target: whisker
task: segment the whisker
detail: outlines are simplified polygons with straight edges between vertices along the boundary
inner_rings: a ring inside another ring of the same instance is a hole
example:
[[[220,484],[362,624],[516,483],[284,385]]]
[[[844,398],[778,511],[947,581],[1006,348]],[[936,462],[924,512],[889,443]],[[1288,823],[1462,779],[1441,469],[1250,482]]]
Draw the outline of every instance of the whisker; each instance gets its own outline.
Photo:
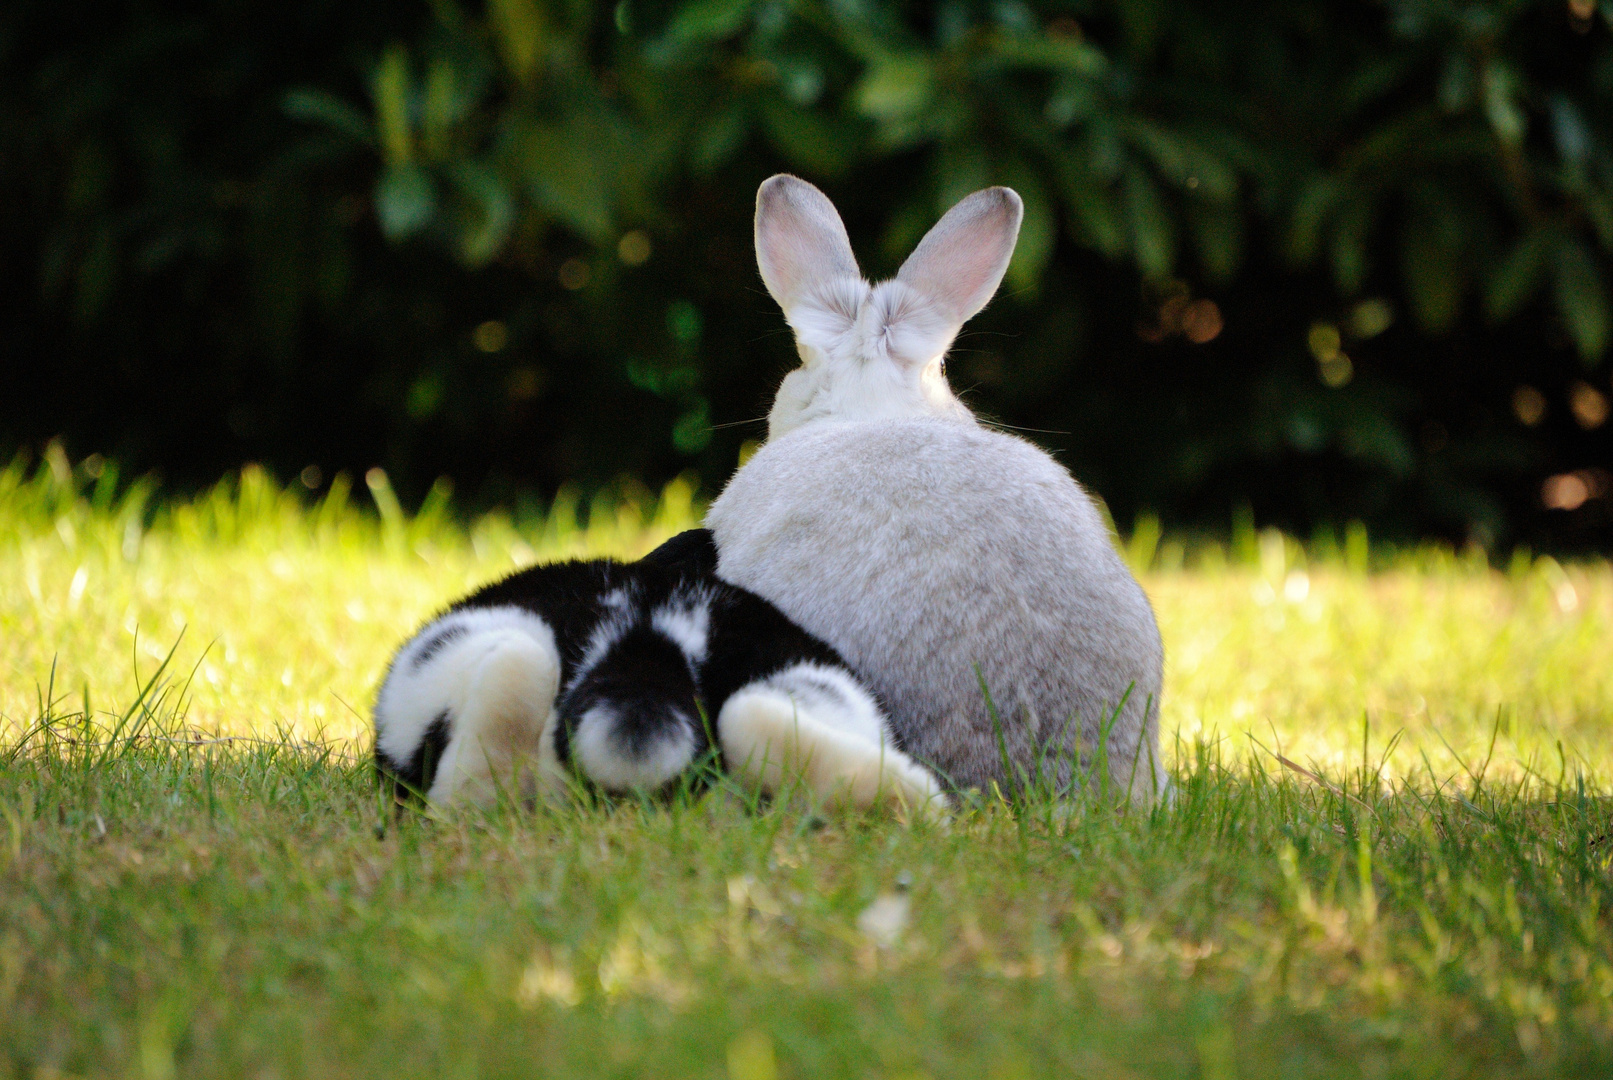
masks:
[[[778,329],[767,331],[749,340],[746,344],[753,344],[777,336],[790,334],[791,332],[787,325]]]
[[[1064,436],[1071,436],[1073,432],[1050,429],[1041,429],[1011,425],[1000,421],[979,417],[979,421],[987,426],[1004,430],[1034,433],[1052,434]]]

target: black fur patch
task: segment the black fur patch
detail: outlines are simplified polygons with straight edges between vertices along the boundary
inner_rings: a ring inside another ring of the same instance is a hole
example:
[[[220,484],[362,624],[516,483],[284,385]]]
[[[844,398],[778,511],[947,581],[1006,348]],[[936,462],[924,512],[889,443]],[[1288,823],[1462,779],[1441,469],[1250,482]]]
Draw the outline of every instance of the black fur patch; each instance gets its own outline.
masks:
[[[795,664],[805,662],[817,663],[849,672],[846,663],[833,648],[796,625],[771,604],[752,593],[724,584],[712,603],[710,619],[713,630],[708,637],[708,657],[701,670],[701,689],[714,717],[731,695],[746,685],[765,678]]]
[[[699,697],[696,682],[683,653],[674,642],[641,621],[622,634],[605,653],[562,697],[559,707],[561,721],[556,730],[556,752],[562,763],[571,761],[571,743],[583,715],[597,707],[607,708],[616,719],[610,741],[624,758],[635,759],[645,756],[659,743],[688,734],[693,738],[694,758],[702,754],[709,743],[699,719]]]
[[[418,671],[450,642],[465,635],[468,631],[466,627],[460,624],[450,624],[440,628],[418,647],[411,662],[411,671]]]
[[[422,740],[407,763],[400,764],[376,748],[376,766],[381,783],[390,785],[394,802],[401,805],[422,801],[432,783],[449,739],[450,715],[445,709],[430,723],[422,734]]]
[[[715,576],[718,562],[718,554],[712,532],[707,529],[694,529],[679,533],[642,558],[639,565],[647,564],[680,574],[687,579]]]
[[[636,608],[641,576],[633,566],[609,560],[561,562],[530,567],[487,586],[453,605],[452,611],[510,605],[520,607],[542,618],[552,629],[561,659],[561,682],[564,686],[572,679],[577,665],[581,662],[594,628],[612,609],[602,602],[609,593],[622,588]]]

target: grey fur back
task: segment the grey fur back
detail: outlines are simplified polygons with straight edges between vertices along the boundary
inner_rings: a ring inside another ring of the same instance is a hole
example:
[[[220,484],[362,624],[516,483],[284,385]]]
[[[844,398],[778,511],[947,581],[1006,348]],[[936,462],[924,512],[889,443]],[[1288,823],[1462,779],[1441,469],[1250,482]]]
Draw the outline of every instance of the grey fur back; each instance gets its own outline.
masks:
[[[970,417],[953,415],[843,421],[819,420],[773,438],[733,477],[706,517],[720,551],[719,576],[761,595],[838,650],[881,698],[899,742],[914,756],[967,787],[1005,781],[997,735],[977,679],[977,668],[990,690],[1012,762],[1034,777],[1040,762],[1052,780],[1067,785],[1078,761],[1096,766],[1100,733],[1112,716],[1107,749],[1110,778],[1137,801],[1151,801],[1164,780],[1156,745],[1163,648],[1148,599],[1114,549],[1107,527],[1086,493],[1051,456],[1022,439],[983,427]]]

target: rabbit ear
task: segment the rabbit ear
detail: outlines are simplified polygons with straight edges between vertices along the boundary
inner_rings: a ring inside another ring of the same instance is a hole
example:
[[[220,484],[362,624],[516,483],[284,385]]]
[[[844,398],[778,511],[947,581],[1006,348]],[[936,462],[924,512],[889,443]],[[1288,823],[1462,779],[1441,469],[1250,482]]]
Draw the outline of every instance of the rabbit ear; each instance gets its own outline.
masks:
[[[778,174],[765,181],[758,190],[755,220],[755,245],[760,272],[768,290],[794,325],[793,313],[805,301],[838,310],[835,298],[847,290],[835,287],[847,279],[860,283],[861,277],[843,223],[829,199],[813,185],[791,175]],[[855,317],[855,309],[844,313],[848,319]]]
[[[1023,214],[1023,204],[1017,193],[1007,187],[993,187],[973,193],[958,203],[929,231],[898,272],[897,278],[938,306],[951,321],[960,326],[984,307],[999,285],[1013,253]]]

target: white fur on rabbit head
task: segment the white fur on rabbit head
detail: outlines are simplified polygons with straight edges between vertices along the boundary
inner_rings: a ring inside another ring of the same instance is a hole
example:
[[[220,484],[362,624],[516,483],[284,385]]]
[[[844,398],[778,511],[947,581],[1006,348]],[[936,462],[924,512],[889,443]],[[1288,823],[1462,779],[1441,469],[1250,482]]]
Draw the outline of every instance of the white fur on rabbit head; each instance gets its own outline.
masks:
[[[706,516],[719,550],[719,576],[760,594],[839,651],[887,707],[893,733],[906,751],[966,786],[1011,781],[1010,770],[1068,785],[1107,759],[1109,778],[1137,801],[1151,800],[1164,780],[1156,739],[1163,650],[1148,600],[1119,556],[1097,507],[1066,470],[1038,446],[978,423],[947,386],[940,361],[963,322],[987,303],[1006,269],[1022,214],[1018,197],[1003,187],[978,192],[959,203],[930,231],[893,281],[871,286],[860,277],[838,214],[823,193],[794,177],[773,177],[758,192],[757,257],[766,283],[795,332],[803,366],[785,377],[770,418],[769,440],[731,479]],[[981,680],[989,687],[995,709],[986,707]]]
[[[768,420],[771,439],[816,419],[876,419],[903,416],[970,416],[945,380],[942,360],[962,324],[984,307],[998,287],[1012,255],[1023,213],[1020,197],[1006,186],[983,189],[958,202],[930,231],[892,279],[872,286],[862,278],[838,213],[823,192],[796,177],[778,174],[764,183],[758,191],[755,225],[756,250],[762,278],[794,331],[803,366],[785,377]]]

